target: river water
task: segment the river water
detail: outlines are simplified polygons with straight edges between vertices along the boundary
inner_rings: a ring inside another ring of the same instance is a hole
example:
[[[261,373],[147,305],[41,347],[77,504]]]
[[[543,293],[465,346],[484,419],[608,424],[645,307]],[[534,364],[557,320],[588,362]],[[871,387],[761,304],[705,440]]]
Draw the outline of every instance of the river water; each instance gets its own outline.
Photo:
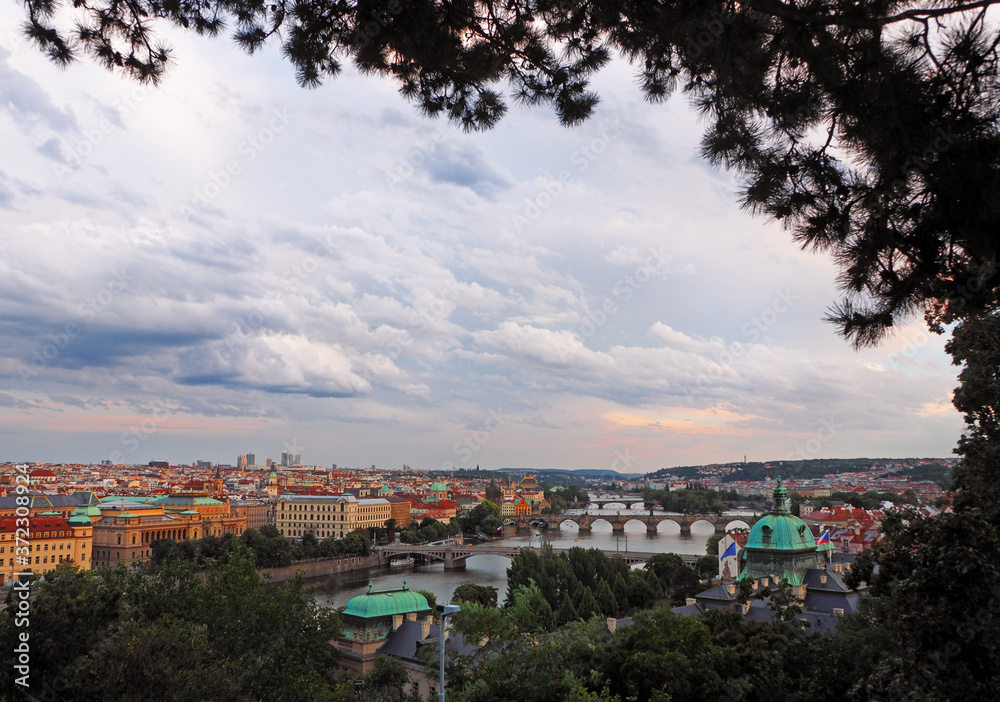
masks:
[[[373,582],[375,590],[399,589],[405,577],[408,588],[413,590],[422,589],[435,593],[438,603],[449,603],[454,589],[465,582],[497,587],[499,601],[503,603],[507,590],[507,570],[511,560],[494,554],[468,557],[466,570],[444,570],[443,564],[392,566],[312,579],[307,582],[317,585],[316,598],[321,603],[336,607],[346,605],[350,599],[367,591],[369,582]],[[585,548],[601,548],[606,551],[625,550],[643,552],[690,554],[704,555],[707,540],[714,532],[712,525],[704,522],[692,524],[691,536],[681,536],[678,524],[670,522],[661,523],[657,535],[646,534],[644,523],[634,522],[626,523],[624,535],[613,534],[610,524],[600,522],[593,525],[590,534],[581,535],[575,524],[565,523],[560,530],[533,531],[532,536],[504,539],[499,543],[538,546],[542,536],[558,549],[579,546]],[[620,510],[591,510],[592,515],[623,513],[641,515],[649,512]],[[735,519],[747,512],[726,512]]]

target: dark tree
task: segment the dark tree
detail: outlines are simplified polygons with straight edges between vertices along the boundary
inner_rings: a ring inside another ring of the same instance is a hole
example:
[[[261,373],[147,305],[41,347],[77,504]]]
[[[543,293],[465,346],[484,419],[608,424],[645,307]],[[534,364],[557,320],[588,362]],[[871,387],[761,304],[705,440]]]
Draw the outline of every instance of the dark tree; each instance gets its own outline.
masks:
[[[472,583],[465,583],[457,587],[452,594],[452,600],[457,601],[474,602],[486,607],[496,607],[498,602],[498,591],[496,587],[490,586],[483,586]]]

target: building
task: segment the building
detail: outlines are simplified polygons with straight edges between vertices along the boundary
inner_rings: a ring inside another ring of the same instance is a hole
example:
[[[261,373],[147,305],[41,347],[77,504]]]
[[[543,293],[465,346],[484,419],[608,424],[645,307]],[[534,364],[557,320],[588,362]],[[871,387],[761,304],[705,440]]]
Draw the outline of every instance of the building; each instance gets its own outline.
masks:
[[[263,526],[274,523],[274,515],[273,504],[260,500],[240,500],[231,503],[232,507],[233,513],[239,517],[245,518],[246,522],[246,529],[250,528],[259,529]]]
[[[30,528],[26,539],[23,528],[18,534],[18,522],[24,522],[16,517],[0,518],[0,586],[10,583],[16,573],[30,571],[36,575],[42,575],[64,563],[73,563],[84,569],[92,568],[93,530],[89,519],[78,517],[67,519],[52,511],[29,518]]]
[[[403,529],[409,526],[412,520],[411,512],[412,508],[410,501],[398,495],[390,495],[384,498],[390,503],[390,515],[395,521],[398,528]]]
[[[152,542],[162,539],[182,540],[203,538],[204,534],[201,520],[197,512],[190,510],[167,513],[162,506],[117,498],[102,505],[102,515],[93,525],[94,566],[116,566],[121,563],[128,565],[148,561],[152,554]]]
[[[431,485],[429,491],[429,496],[426,501],[430,502],[446,500],[450,497],[448,488],[446,484],[440,480],[436,480]]]
[[[800,611],[794,617],[822,630],[832,630],[836,624],[836,617],[854,612],[859,607],[861,592],[849,588],[843,579],[853,560],[852,556],[834,553],[834,546],[827,539],[819,545],[808,525],[787,510],[787,492],[779,477],[773,493],[773,508],[752,526],[740,556],[740,571],[735,582],[722,582],[688,600],[685,606],[674,608],[674,613],[692,615],[707,609],[726,609],[739,612],[748,619],[756,621],[771,621],[775,614],[769,606],[768,593],[779,587],[786,588],[796,601]]]
[[[426,599],[420,593],[409,590],[404,579],[402,588],[396,590],[374,591],[370,583],[368,593],[350,599],[343,613],[343,628],[340,637],[333,642],[339,653],[339,666],[361,676],[373,670],[376,655],[390,655],[401,662],[409,677],[409,682],[401,691],[405,694],[415,691],[421,699],[428,699],[437,694],[438,681],[435,675],[428,675],[426,663],[416,653],[422,648],[430,646],[435,653],[440,647],[440,626],[432,626],[432,611]],[[467,655],[475,649],[464,643],[460,634],[452,636],[445,630],[445,647]]]
[[[276,526],[282,535],[292,538],[298,538],[310,532],[318,539],[341,538],[355,530],[371,527],[384,527],[385,522],[392,516],[391,503],[384,498],[371,498],[359,499],[352,495],[294,495],[286,494],[278,498],[276,506]]]
[[[246,531],[247,517],[235,510],[227,503],[204,496],[175,494],[162,497],[106,497],[100,504],[100,516],[94,519],[94,560],[96,565],[114,566],[123,563],[127,565],[148,561],[152,554],[152,543],[160,539],[183,540],[195,540],[210,536],[220,537],[226,534],[240,535]]]
[[[80,507],[90,507],[99,505],[100,503],[96,496],[90,491],[80,491],[67,495],[53,495],[35,494],[29,495],[29,516],[34,517],[47,512],[56,512],[66,520],[74,515],[76,509]],[[17,496],[10,495],[6,497],[0,497],[0,518],[17,516]]]

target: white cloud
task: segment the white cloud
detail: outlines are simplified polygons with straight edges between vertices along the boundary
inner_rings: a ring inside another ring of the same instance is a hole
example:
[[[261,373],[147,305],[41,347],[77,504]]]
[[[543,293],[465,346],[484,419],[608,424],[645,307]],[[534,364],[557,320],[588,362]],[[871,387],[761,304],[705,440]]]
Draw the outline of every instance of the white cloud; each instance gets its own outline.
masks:
[[[831,262],[799,250],[784,232],[738,211],[726,189],[730,180],[696,159],[699,122],[678,100],[659,107],[643,103],[620,64],[598,79],[605,98],[592,122],[567,131],[545,110],[513,111],[494,132],[473,135],[418,115],[388,84],[346,73],[317,91],[300,91],[276,51],[244,57],[224,41],[207,42],[176,33],[177,63],[161,87],[144,92],[84,61],[61,72],[24,45],[0,55],[0,72],[9,77],[0,111],[8,149],[0,179],[0,301],[0,444],[25,457],[97,460],[116,447],[120,416],[148,414],[150,397],[171,397],[175,422],[133,458],[225,459],[254,447],[261,455],[294,435],[307,444],[307,457],[325,463],[439,466],[462,431],[501,405],[512,419],[476,458],[483,465],[601,467],[617,446],[642,446],[643,469],[758,453],[757,458],[781,457],[828,416],[845,427],[827,447],[839,455],[948,454],[962,426],[947,400],[956,378],[938,337],[893,340],[880,349],[854,353],[819,321],[836,293]],[[617,116],[621,133],[593,160],[579,156]],[[40,367],[35,358],[71,322],[82,331]],[[781,289],[796,300],[766,325],[753,326],[776,301]],[[128,273],[128,286],[94,307],[117,270]],[[653,250],[665,252],[655,275],[635,276]],[[526,226],[513,226],[528,202],[542,205]],[[72,151],[68,172],[53,170]],[[557,192],[553,185],[564,170],[570,177]]]

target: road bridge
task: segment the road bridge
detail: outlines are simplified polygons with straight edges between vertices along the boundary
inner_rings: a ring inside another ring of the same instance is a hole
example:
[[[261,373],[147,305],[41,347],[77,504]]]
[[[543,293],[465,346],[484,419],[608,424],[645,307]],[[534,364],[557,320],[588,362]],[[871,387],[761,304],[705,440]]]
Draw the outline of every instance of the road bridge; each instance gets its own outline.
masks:
[[[393,559],[401,556],[419,558],[426,561],[443,561],[445,569],[464,569],[468,558],[478,555],[497,555],[512,558],[529,546],[522,544],[511,545],[497,544],[468,545],[450,544],[416,545],[400,544],[381,546],[378,550],[380,565],[388,565]],[[620,558],[627,564],[644,563],[657,553],[651,552],[611,551],[602,549],[608,557]],[[698,555],[678,554],[685,563],[693,567],[697,563]],[[565,553],[571,549],[565,548],[553,548],[553,553]],[[537,552],[539,548],[535,547],[531,549]]]

